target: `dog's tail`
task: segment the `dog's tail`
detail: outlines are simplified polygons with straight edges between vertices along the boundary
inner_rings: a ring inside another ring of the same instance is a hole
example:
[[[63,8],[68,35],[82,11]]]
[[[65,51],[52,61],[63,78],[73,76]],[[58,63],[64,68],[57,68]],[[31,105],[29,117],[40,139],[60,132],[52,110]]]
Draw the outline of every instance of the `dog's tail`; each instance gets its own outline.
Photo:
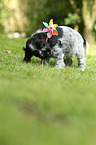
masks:
[[[86,39],[83,37],[84,42],[83,45],[84,43],[85,53],[86,58],[88,54],[88,49],[89,45]]]

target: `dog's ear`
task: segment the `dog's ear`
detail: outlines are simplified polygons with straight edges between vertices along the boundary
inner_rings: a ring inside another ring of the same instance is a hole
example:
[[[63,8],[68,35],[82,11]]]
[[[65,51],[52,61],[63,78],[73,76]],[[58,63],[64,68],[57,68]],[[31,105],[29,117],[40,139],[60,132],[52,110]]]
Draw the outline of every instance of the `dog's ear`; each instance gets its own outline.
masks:
[[[26,49],[24,46],[23,48],[24,52]]]

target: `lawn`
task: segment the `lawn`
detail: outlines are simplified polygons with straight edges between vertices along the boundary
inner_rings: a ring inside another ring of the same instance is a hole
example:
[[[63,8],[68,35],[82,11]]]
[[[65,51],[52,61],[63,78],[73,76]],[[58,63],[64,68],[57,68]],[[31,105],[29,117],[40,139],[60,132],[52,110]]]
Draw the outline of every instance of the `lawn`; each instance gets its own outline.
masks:
[[[4,36],[0,37],[0,145],[96,145],[96,45],[90,45],[89,49],[89,53],[86,59],[87,66],[84,72],[78,70],[77,64],[77,60],[74,56],[74,62],[71,67],[67,67],[63,69],[56,69],[54,66],[54,59],[51,59],[50,66],[42,66],[39,58],[33,57],[30,63],[22,63],[24,53],[22,49],[26,42],[26,38],[13,39],[9,39]],[[7,53],[5,50],[11,50],[11,53]]]

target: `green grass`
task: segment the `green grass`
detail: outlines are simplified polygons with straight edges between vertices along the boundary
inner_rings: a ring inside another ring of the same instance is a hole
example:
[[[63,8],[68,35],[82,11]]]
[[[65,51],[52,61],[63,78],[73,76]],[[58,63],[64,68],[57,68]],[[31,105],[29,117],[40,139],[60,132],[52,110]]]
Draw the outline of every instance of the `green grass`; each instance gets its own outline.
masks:
[[[87,65],[84,73],[78,70],[76,58],[74,56],[74,62],[71,67],[67,67],[63,69],[56,69],[54,66],[54,59],[51,59],[51,63],[50,66],[42,66],[40,63],[40,59],[33,57],[30,63],[27,64],[22,62],[24,55],[22,48],[25,45],[26,39],[10,39],[0,36],[0,145],[95,145],[96,143],[96,45],[91,45],[89,49],[89,53],[86,61]],[[11,53],[4,52],[3,50],[11,50]]]

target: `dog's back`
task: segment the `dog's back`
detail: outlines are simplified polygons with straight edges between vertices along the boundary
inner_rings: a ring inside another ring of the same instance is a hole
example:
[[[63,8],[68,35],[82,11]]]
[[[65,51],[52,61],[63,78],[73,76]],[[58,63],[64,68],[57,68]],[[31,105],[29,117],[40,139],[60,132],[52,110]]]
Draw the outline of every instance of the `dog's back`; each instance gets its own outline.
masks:
[[[57,30],[58,28],[62,30],[62,37],[58,39],[61,41],[62,47],[63,52],[68,55],[69,52],[71,53],[69,55],[76,55],[74,54],[78,53],[82,51],[83,48],[84,50],[84,45],[85,43],[86,53],[87,55],[88,51],[88,45],[86,44],[88,44],[86,40],[86,39],[83,38],[80,33],[73,29],[69,27],[65,26],[59,26],[58,25]]]

